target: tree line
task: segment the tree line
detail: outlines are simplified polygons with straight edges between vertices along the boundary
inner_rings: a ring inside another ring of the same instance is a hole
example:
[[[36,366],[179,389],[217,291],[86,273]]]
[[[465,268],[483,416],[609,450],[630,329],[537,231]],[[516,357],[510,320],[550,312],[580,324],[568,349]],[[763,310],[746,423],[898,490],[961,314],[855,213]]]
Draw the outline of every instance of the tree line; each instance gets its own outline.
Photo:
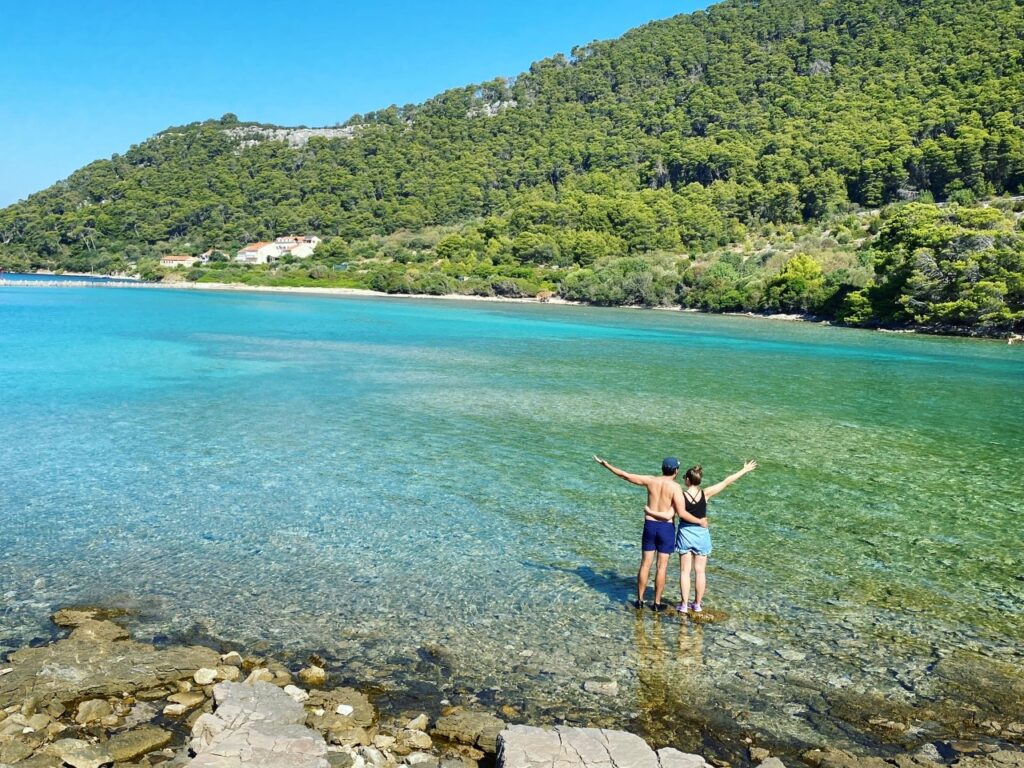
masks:
[[[536,63],[520,75],[447,91],[424,102],[351,117],[352,138],[313,138],[300,147],[260,138],[260,126],[232,116],[170,129],[120,155],[90,164],[68,179],[0,212],[0,267],[139,272],[157,277],[160,254],[234,248],[245,242],[296,232],[320,234],[327,241],[310,264],[246,270],[216,263],[193,279],[346,283],[415,293],[486,292],[514,295],[546,290],[597,303],[679,304],[710,310],[806,311],[856,324],[904,323],[987,330],[1020,327],[1020,230],[1012,198],[981,208],[975,203],[1019,194],[1024,186],[1024,15],[1020,1],[876,0],[824,3],[807,0],[728,0],[710,9],[645,25],[616,40],[597,42]]]

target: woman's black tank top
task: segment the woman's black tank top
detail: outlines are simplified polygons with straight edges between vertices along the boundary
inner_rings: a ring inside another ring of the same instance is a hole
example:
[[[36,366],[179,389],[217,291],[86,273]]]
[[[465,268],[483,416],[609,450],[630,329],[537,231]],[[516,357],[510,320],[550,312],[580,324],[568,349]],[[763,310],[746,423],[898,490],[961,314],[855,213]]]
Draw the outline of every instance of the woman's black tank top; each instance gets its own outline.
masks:
[[[686,511],[698,519],[702,519],[706,518],[707,510],[707,502],[702,488],[699,497],[696,501],[691,501],[690,496],[684,492],[684,503]]]

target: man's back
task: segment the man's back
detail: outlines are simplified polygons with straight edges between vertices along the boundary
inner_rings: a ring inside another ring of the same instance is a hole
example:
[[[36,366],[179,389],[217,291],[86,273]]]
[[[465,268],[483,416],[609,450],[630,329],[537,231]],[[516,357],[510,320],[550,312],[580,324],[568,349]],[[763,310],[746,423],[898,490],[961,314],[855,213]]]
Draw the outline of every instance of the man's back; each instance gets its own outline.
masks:
[[[646,514],[647,519],[671,519],[675,512],[674,500],[678,498],[677,494],[681,496],[682,492],[681,487],[672,476],[649,476],[645,483],[648,493],[646,509],[656,515]]]

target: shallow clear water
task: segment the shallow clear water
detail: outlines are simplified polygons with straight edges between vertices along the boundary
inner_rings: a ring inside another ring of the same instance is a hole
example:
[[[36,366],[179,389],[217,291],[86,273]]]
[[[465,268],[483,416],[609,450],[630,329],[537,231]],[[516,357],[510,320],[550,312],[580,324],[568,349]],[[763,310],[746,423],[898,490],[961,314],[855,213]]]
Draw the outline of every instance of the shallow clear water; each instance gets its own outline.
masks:
[[[448,700],[512,706],[521,720],[605,723],[638,729],[655,741],[687,747],[738,731],[789,749],[827,742],[876,745],[971,731],[964,721],[1019,717],[1024,599],[1021,529],[1024,485],[1024,349],[988,342],[889,335],[816,326],[675,313],[456,302],[148,290],[0,287],[0,444],[0,650],[48,634],[47,612],[65,603],[96,602],[134,607],[133,629],[142,636],[196,636],[330,659],[335,678],[368,684],[401,703]],[[761,468],[713,501],[708,604],[720,620],[701,625],[626,609],[638,557],[642,496],[591,461],[595,452],[632,471],[653,472],[667,453],[701,465],[712,482],[756,456]],[[615,698],[583,693],[580,684],[600,674],[620,682]],[[911,728],[901,733],[868,721],[878,712]]]

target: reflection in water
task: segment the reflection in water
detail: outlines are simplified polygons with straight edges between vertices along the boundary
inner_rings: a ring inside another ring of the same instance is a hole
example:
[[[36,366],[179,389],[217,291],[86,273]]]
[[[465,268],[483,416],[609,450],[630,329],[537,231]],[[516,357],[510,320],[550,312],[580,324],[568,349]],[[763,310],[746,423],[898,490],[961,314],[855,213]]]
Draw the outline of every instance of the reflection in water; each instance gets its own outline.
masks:
[[[704,629],[700,625],[666,616],[658,616],[642,611],[637,613],[634,628],[637,671],[637,724],[650,741],[657,745],[700,744],[702,712],[706,702],[702,687]]]

